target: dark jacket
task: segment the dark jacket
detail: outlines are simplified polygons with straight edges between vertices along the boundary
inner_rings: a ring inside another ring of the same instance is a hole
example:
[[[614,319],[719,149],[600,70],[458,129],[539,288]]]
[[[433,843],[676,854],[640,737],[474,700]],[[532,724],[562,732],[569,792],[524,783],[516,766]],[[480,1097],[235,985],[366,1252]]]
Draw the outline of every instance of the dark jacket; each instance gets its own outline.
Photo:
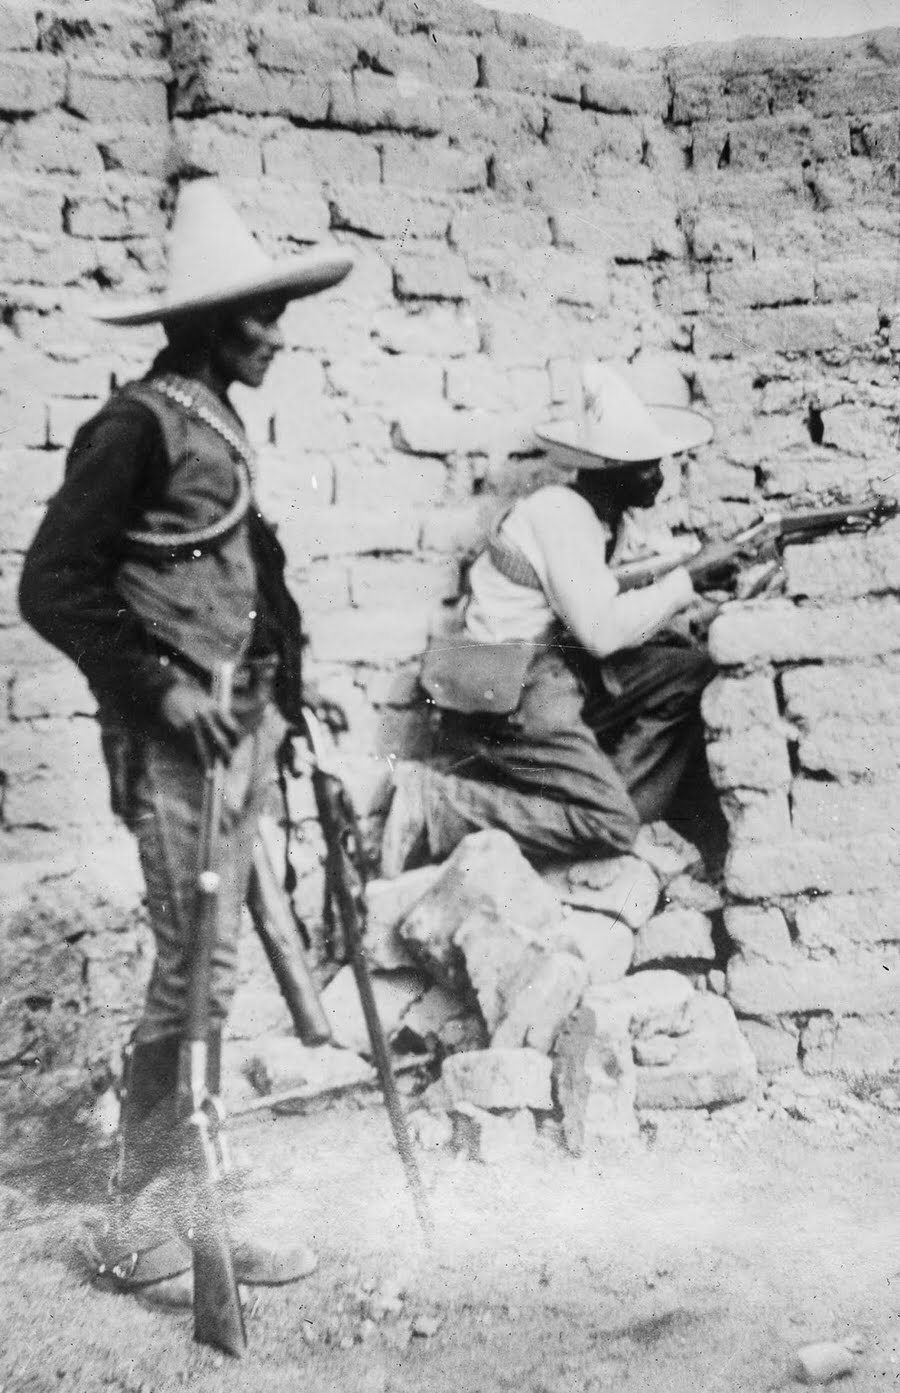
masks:
[[[234,499],[240,463],[218,433],[140,383],[116,393],[78,433],[68,457],[63,485],[54,497],[26,557],[19,591],[22,614],[42,636],[66,653],[82,670],[98,700],[134,722],[154,720],[164,693],[187,672],[202,681],[217,662],[277,655],[280,662],[275,697],[288,720],[297,719],[300,697],[300,617],[284,579],[284,554],[273,531],[253,503],[238,526],[210,547],[150,555],[128,539],[129,531],[182,533],[218,519]],[[165,353],[146,379],[177,367]],[[240,423],[225,400],[221,409],[240,431]]]

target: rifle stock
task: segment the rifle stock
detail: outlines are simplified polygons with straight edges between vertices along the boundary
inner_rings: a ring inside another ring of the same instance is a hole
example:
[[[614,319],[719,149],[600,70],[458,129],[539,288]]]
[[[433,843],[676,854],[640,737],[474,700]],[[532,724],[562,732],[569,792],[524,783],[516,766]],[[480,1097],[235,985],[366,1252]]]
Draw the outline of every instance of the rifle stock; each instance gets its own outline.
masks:
[[[749,527],[720,542],[711,543],[696,551],[684,551],[665,557],[650,557],[612,567],[622,593],[651,584],[683,565],[691,575],[697,589],[701,589],[706,582],[743,560],[752,559],[766,544],[774,544],[806,534],[813,535],[847,527],[872,526],[897,513],[900,503],[889,499],[869,499],[847,504],[769,512]]]
[[[286,898],[275,864],[271,847],[277,832],[270,819],[263,817],[260,822],[253,858],[247,901],[252,920],[291,1016],[297,1036],[307,1047],[323,1044],[332,1040],[332,1033],[322,1007],[317,988],[308,965],[292,910]]]
[[[364,948],[365,905],[363,896],[365,881],[356,816],[348,793],[341,779],[331,766],[330,754],[318,720],[308,708],[303,709],[304,730],[312,757],[312,785],[326,850],[326,879],[327,893],[338,915],[360,998],[386,1108],[418,1219],[427,1243],[432,1241],[433,1224],[395,1081],[389,1046],[378,1012]]]
[[[220,1132],[221,1106],[208,1090],[207,1069],[212,961],[217,929],[219,884],[219,846],[224,787],[224,764],[218,759],[207,770],[201,816],[197,887],[197,928],[188,999],[187,1025],[179,1059],[178,1101],[186,1143],[186,1157],[191,1178],[194,1339],[213,1346],[236,1358],[246,1349],[246,1334],[230,1245],[217,1186],[227,1162]],[[224,664],[214,678],[213,693],[223,714],[229,713],[233,664]]]

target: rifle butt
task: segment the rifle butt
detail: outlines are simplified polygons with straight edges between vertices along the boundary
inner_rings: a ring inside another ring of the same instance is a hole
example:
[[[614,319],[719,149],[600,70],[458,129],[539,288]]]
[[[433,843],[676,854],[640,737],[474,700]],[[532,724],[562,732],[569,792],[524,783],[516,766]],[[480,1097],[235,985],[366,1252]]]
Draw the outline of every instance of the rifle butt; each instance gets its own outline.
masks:
[[[247,1338],[230,1245],[226,1235],[216,1224],[205,1217],[195,1226],[193,1239],[194,1341],[214,1347],[234,1358],[240,1358],[246,1349]]]
[[[261,833],[255,846],[247,899],[250,915],[294,1024],[295,1032],[304,1045],[315,1046],[330,1042],[332,1033],[301,943],[297,926],[271,859],[264,837]]]

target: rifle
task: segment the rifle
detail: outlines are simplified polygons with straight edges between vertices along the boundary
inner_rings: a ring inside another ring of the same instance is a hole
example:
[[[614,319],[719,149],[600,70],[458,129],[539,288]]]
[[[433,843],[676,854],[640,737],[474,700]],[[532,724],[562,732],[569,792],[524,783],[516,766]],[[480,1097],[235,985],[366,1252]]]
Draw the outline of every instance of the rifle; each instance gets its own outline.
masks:
[[[722,541],[710,543],[693,553],[685,552],[672,556],[644,558],[612,567],[622,592],[652,584],[681,565],[689,571],[696,589],[719,582],[740,563],[758,559],[790,539],[808,538],[835,530],[864,530],[896,514],[900,508],[900,501],[883,498],[856,501],[850,504],[769,512],[745,529]]]
[[[378,1012],[364,949],[366,873],[357,819],[349,794],[335,766],[333,745],[326,738],[321,723],[309,708],[303,707],[303,732],[312,757],[311,781],[326,852],[326,894],[331,913],[339,921],[345,947],[353,969],[384,1100],[417,1215],[426,1241],[432,1242],[433,1225],[397,1088],[388,1044]]]
[[[200,826],[199,864],[197,884],[196,937],[189,990],[187,1027],[180,1051],[177,1101],[184,1126],[186,1158],[191,1176],[194,1338],[238,1358],[246,1347],[246,1335],[230,1245],[218,1192],[218,1182],[228,1166],[221,1128],[223,1117],[220,1101],[209,1093],[207,1077],[211,967],[216,934],[220,877],[218,867],[224,784],[224,763],[217,758],[206,771]],[[214,675],[213,694],[223,715],[229,713],[234,667],[224,663]]]
[[[265,951],[274,975],[291,1015],[296,1034],[305,1046],[315,1046],[331,1041],[332,1033],[322,1007],[317,988],[307,963],[301,936],[301,928],[285,895],[272,852],[272,843],[277,833],[271,819],[265,816],[260,819],[247,896],[247,904],[255,929]]]

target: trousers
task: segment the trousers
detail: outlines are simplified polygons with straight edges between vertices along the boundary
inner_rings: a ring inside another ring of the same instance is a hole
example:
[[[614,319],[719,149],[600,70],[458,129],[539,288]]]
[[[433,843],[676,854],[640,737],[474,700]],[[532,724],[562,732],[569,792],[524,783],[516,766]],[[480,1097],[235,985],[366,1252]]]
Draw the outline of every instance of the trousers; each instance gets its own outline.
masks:
[[[197,920],[196,911],[200,817],[205,775],[195,753],[163,731],[135,730],[101,711],[101,737],[110,780],[113,811],[122,818],[136,838],[146,890],[147,911],[155,943],[155,959],[143,1009],[134,1037],[142,1044],[183,1033]],[[217,937],[213,954],[210,1010],[212,1027],[221,1026],[227,1017],[235,990],[239,934],[258,822],[270,792],[277,754],[286,726],[275,706],[269,702],[237,745],[226,773],[221,827]]]
[[[715,671],[704,648],[660,641],[598,661],[583,652],[555,646],[537,656],[530,667],[518,709],[506,718],[441,712],[435,755],[441,777],[430,784],[425,811],[432,854],[445,856],[467,833],[492,827],[508,831],[527,855],[539,857],[619,854],[631,848],[641,824],[665,818],[715,859],[724,850],[725,824],[708,771],[699,709],[700,695]]]

